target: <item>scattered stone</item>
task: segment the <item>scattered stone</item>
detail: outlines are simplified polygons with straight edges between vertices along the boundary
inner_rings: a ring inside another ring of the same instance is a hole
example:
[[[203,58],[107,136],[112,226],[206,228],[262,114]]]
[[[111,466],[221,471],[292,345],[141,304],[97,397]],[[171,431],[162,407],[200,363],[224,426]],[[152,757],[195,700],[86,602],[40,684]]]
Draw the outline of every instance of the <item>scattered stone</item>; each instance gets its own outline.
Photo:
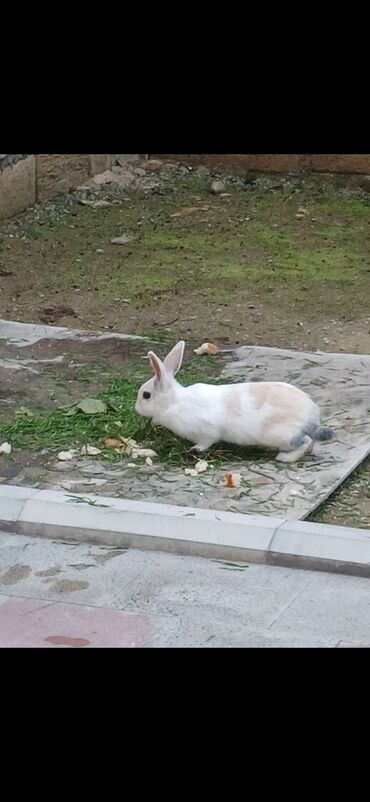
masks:
[[[219,194],[224,192],[225,190],[225,185],[222,181],[218,180],[216,180],[212,182],[211,187],[211,192],[215,194]]]
[[[110,206],[110,202],[103,200],[90,200],[80,199],[80,204],[85,205],[95,209],[100,208],[105,208]]]
[[[172,218],[178,218],[190,215],[197,211],[204,210],[204,207],[184,207],[181,211],[173,213],[169,216]]]
[[[123,167],[124,167],[135,162],[139,161],[139,155],[137,154],[119,154],[115,156],[115,159],[116,163]]]
[[[163,165],[162,161],[152,159],[141,163],[140,166],[144,171],[149,172],[158,172],[162,169]]]
[[[116,237],[112,239],[111,238],[111,243],[114,244],[121,245],[126,244],[134,239],[136,239],[131,235],[123,234],[119,237]]]
[[[58,460],[63,461],[67,461],[72,460],[75,455],[76,457],[77,451],[76,449],[71,449],[67,451],[63,451],[59,452],[57,456]]]
[[[114,174],[112,170],[107,170],[102,173],[95,175],[92,180],[95,184],[99,186],[111,183],[115,181],[116,181],[116,177],[115,172]]]

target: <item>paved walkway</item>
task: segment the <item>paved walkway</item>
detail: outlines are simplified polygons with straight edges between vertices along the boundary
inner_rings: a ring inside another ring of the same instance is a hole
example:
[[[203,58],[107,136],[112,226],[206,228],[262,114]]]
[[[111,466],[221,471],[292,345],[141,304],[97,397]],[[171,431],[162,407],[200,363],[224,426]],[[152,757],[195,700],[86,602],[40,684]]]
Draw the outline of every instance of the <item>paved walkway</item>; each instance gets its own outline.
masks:
[[[64,543],[0,532],[0,647],[258,647],[353,647],[370,646],[370,579],[258,565],[232,565],[219,561],[161,553]]]

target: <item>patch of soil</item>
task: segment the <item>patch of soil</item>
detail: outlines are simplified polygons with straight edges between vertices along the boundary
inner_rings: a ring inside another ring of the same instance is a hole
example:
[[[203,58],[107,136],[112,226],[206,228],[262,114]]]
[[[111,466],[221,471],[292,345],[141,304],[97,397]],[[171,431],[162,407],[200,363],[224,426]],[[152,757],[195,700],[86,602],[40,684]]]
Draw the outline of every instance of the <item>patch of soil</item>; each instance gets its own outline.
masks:
[[[276,178],[249,182],[217,174],[227,187],[223,197],[211,193],[212,174],[204,170],[188,172],[185,167],[155,174],[155,193],[109,186],[95,189],[92,198],[109,201],[109,206],[95,208],[79,204],[80,195],[63,197],[0,224],[0,318],[60,325],[72,328],[146,334],[170,344],[184,337],[192,346],[209,340],[315,351],[370,353],[370,325],[369,196],[360,191],[328,187],[325,182]],[[10,416],[18,404],[27,404],[27,396],[40,406],[67,403],[81,397],[81,364],[100,365],[95,379],[90,372],[88,394],[101,388],[101,364],[113,367],[127,359],[128,344],[113,339],[94,343],[45,341],[21,352],[34,360],[63,355],[63,365],[45,366],[41,384],[31,361],[25,370],[8,371],[1,386],[3,415]],[[370,525],[369,495],[370,461],[363,466],[357,494],[351,480],[315,518],[363,526]],[[111,240],[124,234],[134,238],[128,244],[114,245]],[[193,209],[192,213],[180,214],[183,209]]]
[[[58,306],[53,307],[43,308],[39,313],[39,320],[47,325],[53,325],[62,318],[70,317],[75,318],[79,317],[72,307]]]

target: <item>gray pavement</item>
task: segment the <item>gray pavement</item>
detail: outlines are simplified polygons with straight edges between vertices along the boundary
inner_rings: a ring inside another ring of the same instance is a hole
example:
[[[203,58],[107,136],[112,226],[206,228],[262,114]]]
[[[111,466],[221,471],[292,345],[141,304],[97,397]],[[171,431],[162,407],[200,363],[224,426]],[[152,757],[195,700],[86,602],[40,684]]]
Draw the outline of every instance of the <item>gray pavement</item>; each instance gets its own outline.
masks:
[[[354,647],[370,645],[370,579],[246,563],[229,564],[219,560],[132,549],[123,550],[83,543],[74,544],[0,531],[0,646],[61,648],[80,647],[270,647]]]

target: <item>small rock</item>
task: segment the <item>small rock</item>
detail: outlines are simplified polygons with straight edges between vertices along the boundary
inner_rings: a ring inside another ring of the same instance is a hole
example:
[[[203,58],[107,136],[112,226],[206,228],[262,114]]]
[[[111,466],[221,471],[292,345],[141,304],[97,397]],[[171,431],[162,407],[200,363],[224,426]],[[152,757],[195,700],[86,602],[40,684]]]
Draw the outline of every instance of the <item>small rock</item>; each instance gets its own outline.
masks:
[[[111,239],[111,243],[114,244],[121,245],[126,244],[135,238],[131,235],[123,234],[119,237],[118,237]]]
[[[107,170],[102,173],[98,174],[93,177],[93,180],[96,185],[104,185],[116,181],[116,175],[111,170]]]
[[[140,167],[143,169],[148,172],[158,172],[162,169],[163,165],[162,161],[153,159],[140,163]]]
[[[120,188],[125,190],[129,188],[136,180],[137,176],[133,172],[129,171],[124,171],[119,168],[118,167],[119,171],[115,175],[114,181]]]
[[[71,449],[67,451],[63,451],[59,452],[57,456],[58,460],[63,461],[67,461],[71,460],[75,456],[77,452],[76,449]]]
[[[223,182],[219,180],[216,180],[212,182],[211,187],[211,192],[215,194],[219,194],[224,192],[225,190],[225,186]]]
[[[83,205],[85,205],[95,209],[100,208],[105,208],[110,206],[110,204],[108,201],[100,200],[87,200],[81,199],[79,202]]]
[[[139,161],[139,155],[137,154],[117,154],[116,156],[115,154],[115,159],[116,163],[123,167],[127,167],[128,164]]]

